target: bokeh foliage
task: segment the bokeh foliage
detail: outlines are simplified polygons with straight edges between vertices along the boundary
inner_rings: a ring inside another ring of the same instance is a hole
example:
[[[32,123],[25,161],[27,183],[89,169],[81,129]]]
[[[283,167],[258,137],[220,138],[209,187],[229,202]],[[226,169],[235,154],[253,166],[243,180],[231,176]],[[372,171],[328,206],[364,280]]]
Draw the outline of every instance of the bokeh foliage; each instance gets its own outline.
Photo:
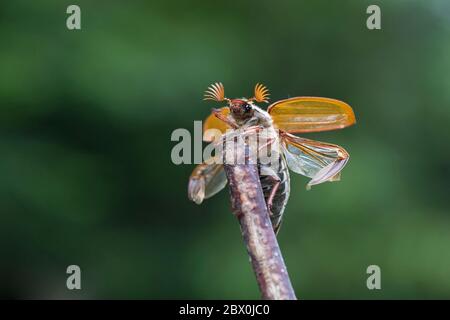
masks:
[[[449,126],[450,120],[450,9],[448,1],[377,1],[382,11],[382,30],[370,31],[366,27],[368,1],[149,1],[6,1],[0,3],[0,291],[4,298],[259,298],[259,294],[235,218],[231,214],[226,190],[199,206],[187,201],[186,186],[193,165],[172,165],[170,133],[176,128],[193,129],[193,120],[202,120],[214,104],[201,101],[202,92],[211,82],[222,81],[229,96],[249,96],[256,81],[269,86],[273,100],[299,95],[314,95],[342,99],[354,107],[358,124],[346,130],[307,135],[312,138],[342,145],[352,155],[341,182],[321,185],[305,191],[306,178],[292,175],[292,192],[279,240],[299,298],[450,298]],[[82,291],[72,292],[65,288],[66,266],[78,263],[82,270]],[[77,3],[82,9],[82,31],[68,31],[65,26],[67,5]],[[382,269],[382,291],[369,291],[366,287],[366,266],[377,263]]]

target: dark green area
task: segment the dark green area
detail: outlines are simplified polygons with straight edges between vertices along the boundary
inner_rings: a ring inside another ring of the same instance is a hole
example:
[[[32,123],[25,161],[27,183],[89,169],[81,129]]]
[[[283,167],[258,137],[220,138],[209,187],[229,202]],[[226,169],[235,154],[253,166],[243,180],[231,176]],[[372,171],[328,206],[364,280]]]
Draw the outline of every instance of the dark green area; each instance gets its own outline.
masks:
[[[450,298],[450,147],[450,7],[448,1],[377,1],[382,11],[382,30],[370,31],[366,27],[368,1],[211,1],[6,1],[0,3],[0,276],[0,295],[15,298],[260,298],[235,217],[231,215],[228,195],[225,190],[199,207],[186,198],[187,179],[194,165],[172,165],[170,133],[177,128],[193,129],[193,120],[202,120],[216,104],[201,101],[203,92],[211,82],[222,81],[229,96],[250,96],[256,82],[262,82],[270,88],[272,101],[296,95],[314,95],[342,99],[354,107],[358,125],[341,131],[312,134],[307,137],[345,146],[352,157],[339,183],[327,183],[305,191],[307,179],[293,174],[291,198],[278,239],[299,298]],[[82,9],[82,31],[67,31],[65,24],[67,5],[77,3]],[[82,291],[72,292],[65,287],[67,265],[78,264],[82,270]],[[369,291],[366,287],[366,268],[373,263],[382,269],[382,291]]]

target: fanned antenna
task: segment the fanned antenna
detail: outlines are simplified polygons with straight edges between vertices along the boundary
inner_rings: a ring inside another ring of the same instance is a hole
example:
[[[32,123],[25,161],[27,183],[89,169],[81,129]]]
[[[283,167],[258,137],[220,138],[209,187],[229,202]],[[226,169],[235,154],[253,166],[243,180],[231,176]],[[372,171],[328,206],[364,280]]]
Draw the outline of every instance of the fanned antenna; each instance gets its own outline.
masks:
[[[224,88],[223,84],[221,82],[217,82],[208,87],[208,88],[205,92],[203,101],[204,100],[211,100],[221,102],[219,101],[230,100],[225,97]]]
[[[254,97],[251,99],[259,102],[263,102],[268,103],[269,97],[269,90],[263,85],[259,83],[257,84],[256,85],[254,91]]]

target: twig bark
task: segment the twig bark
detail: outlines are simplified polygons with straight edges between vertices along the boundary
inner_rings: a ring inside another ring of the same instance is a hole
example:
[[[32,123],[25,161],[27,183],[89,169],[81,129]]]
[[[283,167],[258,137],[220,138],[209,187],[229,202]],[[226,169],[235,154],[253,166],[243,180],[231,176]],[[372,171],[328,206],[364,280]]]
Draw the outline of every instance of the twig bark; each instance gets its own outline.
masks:
[[[262,190],[256,165],[252,164],[224,164],[225,170],[229,182],[232,208],[239,221],[243,237],[256,277],[263,299],[276,300],[297,300],[277,241],[272,227]]]

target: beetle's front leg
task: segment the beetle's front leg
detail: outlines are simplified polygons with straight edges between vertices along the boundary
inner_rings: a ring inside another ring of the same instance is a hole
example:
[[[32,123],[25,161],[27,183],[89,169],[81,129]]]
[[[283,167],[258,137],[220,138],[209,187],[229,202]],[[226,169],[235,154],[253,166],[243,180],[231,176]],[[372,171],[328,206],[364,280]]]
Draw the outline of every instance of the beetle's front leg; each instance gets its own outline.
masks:
[[[249,134],[259,133],[260,131],[264,130],[264,127],[261,125],[255,125],[244,128],[243,129],[243,133],[244,135]]]
[[[257,125],[249,127],[239,129],[223,134],[217,143],[223,143],[224,141],[228,141],[237,137],[244,138],[246,138],[264,129],[264,127]]]
[[[220,109],[212,109],[212,114],[213,112],[214,116],[221,120],[231,127],[231,128],[236,129],[239,127],[235,121],[232,118],[221,113]]]

